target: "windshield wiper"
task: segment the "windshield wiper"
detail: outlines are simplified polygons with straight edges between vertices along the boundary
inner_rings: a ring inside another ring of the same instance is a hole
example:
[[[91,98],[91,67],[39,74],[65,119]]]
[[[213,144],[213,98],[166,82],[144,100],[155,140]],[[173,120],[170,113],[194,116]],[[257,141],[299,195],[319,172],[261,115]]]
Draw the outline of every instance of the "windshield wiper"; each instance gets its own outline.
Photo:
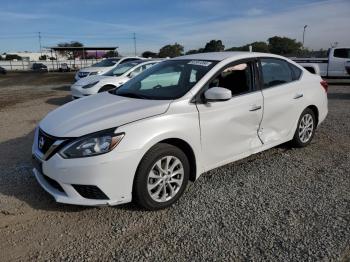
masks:
[[[116,95],[121,96],[133,98],[147,99],[151,99],[147,96],[135,93],[128,92],[124,92],[122,93],[116,93]]]

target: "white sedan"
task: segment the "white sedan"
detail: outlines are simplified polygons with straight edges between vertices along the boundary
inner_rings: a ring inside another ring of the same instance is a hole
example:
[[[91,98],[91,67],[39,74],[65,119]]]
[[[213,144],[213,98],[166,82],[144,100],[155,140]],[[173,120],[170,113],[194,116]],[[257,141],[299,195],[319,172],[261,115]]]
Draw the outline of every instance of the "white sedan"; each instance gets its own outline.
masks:
[[[143,59],[144,58],[136,57],[115,57],[111,58],[106,58],[101,61],[94,64],[89,67],[83,68],[78,71],[75,75],[75,80],[77,81],[82,78],[89,76],[97,75],[101,75],[111,70],[120,64],[122,64],[128,62],[139,60]]]
[[[110,90],[120,86],[143,71],[149,68],[154,65],[161,61],[151,60],[137,60],[130,62],[120,64],[111,70],[102,75],[98,75],[90,76],[83,78],[74,83],[71,87],[71,91],[72,99],[75,99]]]
[[[316,129],[326,117],[328,111],[327,102],[327,84],[318,76],[310,73],[294,62],[283,57],[270,54],[241,52],[222,52],[197,54],[179,57],[164,61],[143,72],[114,91],[106,92],[71,102],[49,113],[39,124],[36,130],[32,150],[35,176],[41,186],[55,198],[57,202],[82,205],[115,205],[134,201],[146,209],[153,210],[168,207],[178,200],[185,190],[189,180],[195,181],[201,174],[207,171],[289,141],[296,147],[305,147],[312,141]]]

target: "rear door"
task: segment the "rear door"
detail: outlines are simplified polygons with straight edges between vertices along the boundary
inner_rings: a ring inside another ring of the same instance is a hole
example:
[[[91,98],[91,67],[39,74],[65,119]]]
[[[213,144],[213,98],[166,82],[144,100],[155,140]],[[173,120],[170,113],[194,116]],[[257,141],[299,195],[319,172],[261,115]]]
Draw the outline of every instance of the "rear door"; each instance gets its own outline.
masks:
[[[303,94],[299,79],[300,79],[302,72],[299,68],[282,59],[274,58],[260,58],[260,69],[262,76],[262,83],[264,103],[263,117],[259,131],[259,136],[265,145],[278,144],[286,139],[290,135],[290,131],[294,133],[292,129],[299,117],[300,109],[303,103]]]
[[[207,165],[204,167],[208,170],[251,154],[251,152],[262,144],[258,137],[257,133],[262,117],[262,113],[263,99],[261,90],[257,88],[258,85],[256,65],[256,60],[245,60],[228,65],[219,71],[206,85],[202,91],[202,96],[207,89],[214,87],[222,87],[231,90],[232,94],[232,98],[227,101],[208,102],[196,103],[199,113],[201,132],[201,138],[203,157],[203,162]]]

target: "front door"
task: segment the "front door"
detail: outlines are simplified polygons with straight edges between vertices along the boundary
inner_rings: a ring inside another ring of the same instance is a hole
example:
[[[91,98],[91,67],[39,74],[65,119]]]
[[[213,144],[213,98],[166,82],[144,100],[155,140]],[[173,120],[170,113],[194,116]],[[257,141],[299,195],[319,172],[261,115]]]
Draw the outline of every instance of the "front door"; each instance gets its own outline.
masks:
[[[255,61],[244,61],[244,63],[240,62],[228,65],[221,70],[205,87],[205,89],[213,87],[222,87],[231,90],[232,94],[232,98],[227,101],[223,101],[203,103],[197,103],[197,107],[199,112],[203,160],[206,164],[205,168],[208,170],[243,157],[250,155],[251,151],[262,145],[257,134],[262,116],[263,99],[261,91],[256,88],[258,82],[256,78],[256,68]]]

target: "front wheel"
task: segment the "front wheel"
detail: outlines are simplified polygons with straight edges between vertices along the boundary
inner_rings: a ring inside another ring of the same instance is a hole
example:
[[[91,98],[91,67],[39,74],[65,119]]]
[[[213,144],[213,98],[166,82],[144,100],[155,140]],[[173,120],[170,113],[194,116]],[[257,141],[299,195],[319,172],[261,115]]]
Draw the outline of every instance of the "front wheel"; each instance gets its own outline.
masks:
[[[169,207],[181,197],[187,185],[190,171],[188,158],[186,156],[183,151],[176,147],[165,143],[161,143],[156,145],[148,151],[142,160],[139,166],[135,177],[133,189],[133,197],[139,205],[149,210],[156,210]]]
[[[311,143],[311,142],[313,138],[316,126],[315,116],[314,112],[310,109],[306,108],[301,115],[299,119],[297,128],[294,135],[292,142],[293,145],[297,147],[304,147]]]

